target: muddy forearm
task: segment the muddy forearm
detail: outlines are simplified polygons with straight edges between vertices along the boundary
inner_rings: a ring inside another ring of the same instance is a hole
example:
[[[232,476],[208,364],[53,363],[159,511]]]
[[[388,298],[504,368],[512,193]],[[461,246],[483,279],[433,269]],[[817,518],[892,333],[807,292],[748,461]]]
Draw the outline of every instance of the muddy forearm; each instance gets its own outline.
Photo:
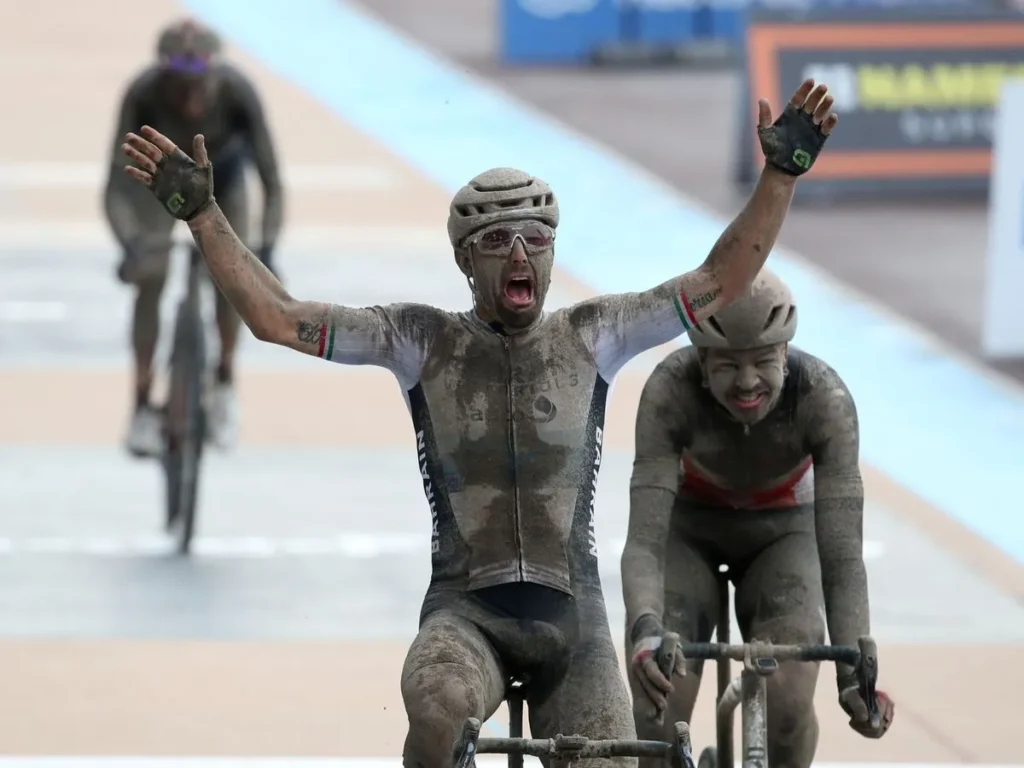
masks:
[[[627,539],[621,560],[621,577],[629,631],[635,639],[639,634],[637,623],[643,619],[649,626],[654,619],[661,625],[664,609],[665,546],[669,537],[671,516],[678,486],[680,456],[689,442],[685,373],[680,369],[679,354],[673,354],[659,365],[646,382],[638,405],[635,429],[635,454],[630,484],[630,506]]]
[[[219,207],[215,203],[188,224],[198,247],[203,254],[211,276],[219,288],[255,336],[262,340],[277,342],[294,331],[288,311],[288,305],[292,300],[271,272],[245,246],[233,230]]]
[[[664,580],[665,546],[674,494],[661,488],[647,487],[635,487],[631,489],[630,518],[627,540],[621,559],[621,574],[627,619],[632,633],[638,620],[645,616],[651,616],[660,623],[663,617],[664,605]]]
[[[820,499],[816,502],[816,524],[829,636],[833,644],[856,646],[859,637],[870,633],[869,597],[866,570],[863,559],[862,519],[863,515],[863,489],[859,477],[847,479],[844,485],[848,492],[843,496]]]
[[[703,268],[713,275],[724,298],[737,297],[750,285],[764,264],[776,241],[788,211],[795,190],[796,178],[766,166],[748,202],[722,234],[712,249]]]

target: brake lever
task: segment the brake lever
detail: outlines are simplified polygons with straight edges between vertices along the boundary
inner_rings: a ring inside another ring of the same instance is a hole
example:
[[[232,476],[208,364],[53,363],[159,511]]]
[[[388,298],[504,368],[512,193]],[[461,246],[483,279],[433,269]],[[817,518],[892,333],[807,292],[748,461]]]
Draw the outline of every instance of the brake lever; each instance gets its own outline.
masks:
[[[659,669],[668,681],[672,681],[676,664],[676,657],[680,644],[679,633],[667,632],[662,635],[662,642],[659,648],[655,651],[654,658]],[[654,721],[658,725],[662,725],[664,721],[664,711],[658,713]]]
[[[867,708],[872,724],[878,725],[881,715],[878,703],[876,688],[878,676],[878,665],[877,646],[874,640],[869,636],[865,636],[858,639],[860,655],[856,671],[858,682],[859,693]]]
[[[454,768],[475,768],[475,759],[477,751],[477,741],[479,737],[481,726],[480,720],[470,717],[465,721],[453,745],[452,754],[452,763]]]

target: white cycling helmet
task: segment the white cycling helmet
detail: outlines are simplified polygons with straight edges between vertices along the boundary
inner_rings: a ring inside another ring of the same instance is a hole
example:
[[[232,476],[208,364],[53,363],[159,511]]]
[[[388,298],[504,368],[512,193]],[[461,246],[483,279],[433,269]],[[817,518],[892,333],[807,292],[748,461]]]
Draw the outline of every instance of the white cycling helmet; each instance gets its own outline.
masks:
[[[559,219],[558,203],[553,192],[545,182],[522,171],[511,168],[493,168],[476,176],[458,191],[451,202],[447,227],[451,245],[456,249],[462,248],[468,237],[483,228],[500,221],[535,219],[553,228],[557,227]]]
[[[797,327],[797,309],[789,287],[776,275],[764,267],[754,281],[748,293],[704,320],[687,333],[694,347],[742,350],[792,341]]]

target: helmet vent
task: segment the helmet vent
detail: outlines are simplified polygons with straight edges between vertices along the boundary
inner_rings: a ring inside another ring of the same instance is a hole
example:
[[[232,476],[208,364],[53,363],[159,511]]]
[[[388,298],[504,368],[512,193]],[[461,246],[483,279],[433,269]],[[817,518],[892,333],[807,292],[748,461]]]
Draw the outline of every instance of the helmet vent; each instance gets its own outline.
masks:
[[[774,305],[770,311],[767,319],[763,326],[762,330],[766,330],[774,324],[778,317],[780,311],[780,307],[778,305]]]
[[[785,322],[786,326],[790,325],[793,321],[796,310],[796,306],[791,304],[788,310]]]

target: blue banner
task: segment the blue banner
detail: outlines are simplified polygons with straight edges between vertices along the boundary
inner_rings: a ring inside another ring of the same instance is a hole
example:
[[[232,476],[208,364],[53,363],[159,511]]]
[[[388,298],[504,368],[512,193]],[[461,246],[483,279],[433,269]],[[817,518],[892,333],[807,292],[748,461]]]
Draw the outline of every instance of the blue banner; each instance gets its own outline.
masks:
[[[599,48],[611,45],[678,46],[691,42],[710,41],[723,42],[742,51],[747,11],[755,9],[787,12],[825,10],[956,8],[988,4],[991,0],[500,0],[500,38],[502,62],[515,65],[536,64],[586,64]]]
[[[619,41],[621,23],[618,0],[501,0],[500,33],[502,61],[513,64],[579,64],[587,62],[594,50],[601,46]]]

